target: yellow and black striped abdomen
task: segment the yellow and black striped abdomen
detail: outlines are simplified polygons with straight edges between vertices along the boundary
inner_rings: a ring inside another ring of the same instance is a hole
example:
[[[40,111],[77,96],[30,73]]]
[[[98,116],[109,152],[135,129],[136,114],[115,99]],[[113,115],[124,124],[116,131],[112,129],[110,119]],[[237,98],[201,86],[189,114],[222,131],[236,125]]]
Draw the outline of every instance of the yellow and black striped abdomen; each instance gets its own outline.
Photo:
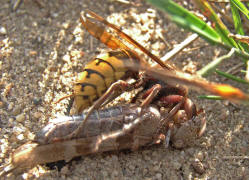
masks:
[[[74,102],[77,113],[79,113],[83,110],[88,107],[102,95],[110,86],[113,83],[120,79],[124,78],[129,70],[126,66],[126,64],[134,63],[134,61],[138,61],[138,59],[134,59],[135,56],[131,55],[131,53],[126,51],[112,51],[107,53],[99,55],[87,64],[84,68],[83,72],[79,74],[78,79],[75,84],[74,89]]]

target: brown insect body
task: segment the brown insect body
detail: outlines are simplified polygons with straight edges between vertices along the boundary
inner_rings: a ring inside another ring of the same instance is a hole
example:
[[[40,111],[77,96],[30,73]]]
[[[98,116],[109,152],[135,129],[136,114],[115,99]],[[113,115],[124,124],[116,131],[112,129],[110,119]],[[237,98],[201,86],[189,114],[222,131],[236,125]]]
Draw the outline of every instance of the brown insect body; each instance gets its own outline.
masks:
[[[82,132],[81,137],[65,141],[54,141],[51,143],[46,143],[47,140],[53,139],[69,133],[75,129],[80,121],[84,120],[85,115],[59,118],[57,124],[56,122],[49,124],[41,130],[41,132],[37,133],[36,139],[23,145],[13,152],[10,163],[2,168],[0,175],[4,175],[13,171],[16,173],[32,167],[38,164],[53,162],[61,160],[71,160],[73,157],[102,152],[109,151],[127,149],[135,150],[139,147],[155,143],[158,139],[161,126],[165,120],[165,116],[161,116],[159,110],[152,106],[146,107],[142,113],[141,111],[141,107],[134,105],[128,105],[126,106],[119,106],[101,110],[90,116],[86,124],[86,128],[91,127],[89,131]]]
[[[106,108],[102,110],[96,111],[90,115],[89,119],[85,125],[84,130],[79,133],[78,138],[86,138],[100,135],[101,134],[106,134],[117,131],[123,129],[125,125],[132,123],[135,119],[140,118],[142,108],[134,104],[133,105],[113,106],[115,107]],[[56,141],[57,138],[63,137],[73,132],[85,118],[87,113],[87,112],[80,115],[70,116],[65,116],[55,119],[46,126],[40,131],[36,135],[34,140],[40,144],[47,144],[50,142]],[[152,106],[147,107],[142,111],[148,111],[149,116],[155,116],[155,121],[158,121],[160,115],[157,109]],[[156,125],[157,127],[157,123],[151,120],[151,126]],[[151,128],[156,130],[156,127]],[[153,131],[148,133],[153,134]],[[145,125],[140,125],[143,126]]]
[[[139,106],[132,104],[131,105],[111,107],[109,108],[97,111],[90,116],[86,124],[86,130],[81,133],[78,139],[74,139],[63,141],[56,141],[57,138],[69,134],[77,128],[78,124],[84,120],[86,114],[75,116],[67,116],[59,118],[46,126],[42,130],[36,134],[36,139],[21,146],[16,150],[12,154],[10,163],[0,168],[0,177],[10,173],[18,174],[29,168],[31,168],[38,164],[54,162],[61,160],[70,161],[73,157],[109,151],[128,149],[135,150],[142,146],[150,145],[158,143],[161,141],[161,134],[167,134],[168,128],[168,124],[171,120],[168,113],[162,113],[154,106],[149,106],[143,109]],[[195,139],[202,128],[204,121],[197,118],[188,122],[177,123],[172,132],[171,138],[179,148],[186,146],[186,137]],[[187,129],[192,132],[191,137],[184,132],[188,132]],[[182,126],[184,130],[180,132],[178,131]]]

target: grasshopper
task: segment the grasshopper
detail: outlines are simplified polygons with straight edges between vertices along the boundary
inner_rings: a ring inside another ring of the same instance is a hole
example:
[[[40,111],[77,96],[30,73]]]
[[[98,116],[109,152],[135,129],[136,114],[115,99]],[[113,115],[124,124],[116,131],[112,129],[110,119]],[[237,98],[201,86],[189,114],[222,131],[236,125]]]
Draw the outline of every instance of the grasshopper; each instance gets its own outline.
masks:
[[[3,166],[0,170],[0,176],[6,175],[12,172],[16,174],[40,164],[55,162],[61,160],[69,161],[74,157],[91,154],[99,153],[109,151],[114,151],[126,149],[136,150],[140,147],[159,143],[165,139],[167,144],[171,141],[173,145],[178,148],[182,148],[188,145],[189,142],[202,135],[205,129],[205,119],[198,116],[194,116],[190,119],[186,116],[185,110],[179,110],[185,100],[180,102],[172,109],[169,112],[161,109],[152,104],[142,107],[135,104],[116,106],[96,111],[90,115],[88,120],[85,125],[84,130],[79,135],[77,139],[75,138],[63,141],[57,139],[67,135],[74,131],[80,123],[84,120],[87,113],[83,113],[80,115],[59,117],[50,123],[41,130],[32,141],[26,143],[13,152],[10,163]],[[148,101],[148,97],[143,101]],[[182,111],[184,113],[178,113]]]

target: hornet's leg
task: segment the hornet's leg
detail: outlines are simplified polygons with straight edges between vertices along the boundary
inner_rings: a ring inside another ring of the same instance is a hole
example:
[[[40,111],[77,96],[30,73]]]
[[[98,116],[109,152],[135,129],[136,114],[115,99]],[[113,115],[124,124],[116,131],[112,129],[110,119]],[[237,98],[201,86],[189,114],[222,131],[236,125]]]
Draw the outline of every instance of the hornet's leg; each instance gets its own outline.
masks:
[[[105,93],[96,101],[95,102],[89,109],[85,118],[76,130],[70,134],[66,136],[61,138],[60,140],[66,140],[74,138],[77,138],[78,134],[84,129],[85,124],[87,121],[89,117],[92,113],[92,112],[100,107],[112,94],[114,92],[118,90],[122,90],[124,91],[130,88],[132,85],[122,80],[119,80],[111,85]]]
[[[179,108],[185,110],[188,119],[193,119],[191,118],[197,115],[196,105],[195,107],[195,104],[188,98],[183,97],[185,96],[177,95],[167,95],[169,96],[165,96],[161,98],[160,99],[159,101],[164,104],[166,104],[163,106],[167,106],[168,105],[177,103],[182,102],[182,106]]]
[[[87,120],[94,110],[98,109],[106,100],[107,99],[111,96],[113,92],[115,92],[119,90],[126,91],[131,88],[132,88],[132,84],[130,84],[124,81],[120,80],[111,85],[109,89],[90,107],[86,116],[86,117],[80,125],[74,132],[67,136],[65,138],[66,139],[76,138],[80,131],[81,132],[84,128],[84,126]],[[160,91],[161,87],[158,83],[157,85],[153,86],[153,90],[147,98],[143,101],[141,105],[142,109],[148,106],[156,95]],[[64,141],[64,137],[63,139]]]
[[[201,109],[197,112],[195,104],[188,98],[183,97],[178,95],[170,95],[162,98],[165,102],[176,102],[180,101],[170,112],[172,118],[170,118],[166,117],[163,121],[164,126],[162,126],[163,128],[166,124],[166,134],[165,141],[166,147],[168,147],[170,140],[175,148],[182,148],[188,146],[192,143],[194,142],[195,138],[199,137],[204,133],[206,126],[206,121],[204,116],[199,114],[203,113]],[[173,110],[176,108],[175,112]],[[179,111],[180,109],[184,111]],[[178,106],[178,108],[175,107]]]
[[[165,147],[168,148],[171,135],[173,126],[174,126],[174,122],[172,120],[179,110],[180,110],[184,103],[186,99],[187,98],[182,98],[178,104],[173,107],[170,111],[165,118],[162,119],[160,125],[161,123],[161,127],[165,127],[166,123],[168,128],[167,130],[165,140]],[[162,129],[160,130],[161,132],[162,130]],[[163,130],[164,132],[165,130],[165,129]]]

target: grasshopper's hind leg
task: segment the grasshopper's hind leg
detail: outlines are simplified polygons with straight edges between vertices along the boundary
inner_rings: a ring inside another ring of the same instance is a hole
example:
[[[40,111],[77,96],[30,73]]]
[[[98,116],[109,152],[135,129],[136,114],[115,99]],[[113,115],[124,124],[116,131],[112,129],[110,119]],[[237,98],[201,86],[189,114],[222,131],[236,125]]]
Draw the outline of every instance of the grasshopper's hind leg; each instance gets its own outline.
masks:
[[[126,91],[131,89],[137,84],[130,84],[125,81],[121,80],[119,80],[111,85],[105,93],[90,107],[85,118],[76,130],[70,134],[66,136],[61,138],[60,140],[66,140],[70,139],[77,138],[78,134],[83,130],[84,130],[85,124],[87,121],[89,117],[93,112],[95,110],[99,108],[108,98],[112,96],[113,93],[119,91],[117,90]],[[144,99],[141,105],[142,111],[141,109],[141,114],[143,113],[143,109],[147,107],[158,93],[160,91],[161,87],[160,85],[154,85],[153,90],[148,97],[146,97],[145,101]]]
[[[95,110],[99,108],[113,93],[119,90],[124,91],[129,90],[127,89],[131,88],[132,84],[127,83],[126,81],[120,80],[111,85],[105,93],[96,101],[95,102],[89,109],[85,118],[76,130],[70,134],[66,136],[61,138],[60,140],[67,140],[75,138],[77,138],[78,134],[84,129],[85,124],[87,121],[89,117],[93,112]]]

